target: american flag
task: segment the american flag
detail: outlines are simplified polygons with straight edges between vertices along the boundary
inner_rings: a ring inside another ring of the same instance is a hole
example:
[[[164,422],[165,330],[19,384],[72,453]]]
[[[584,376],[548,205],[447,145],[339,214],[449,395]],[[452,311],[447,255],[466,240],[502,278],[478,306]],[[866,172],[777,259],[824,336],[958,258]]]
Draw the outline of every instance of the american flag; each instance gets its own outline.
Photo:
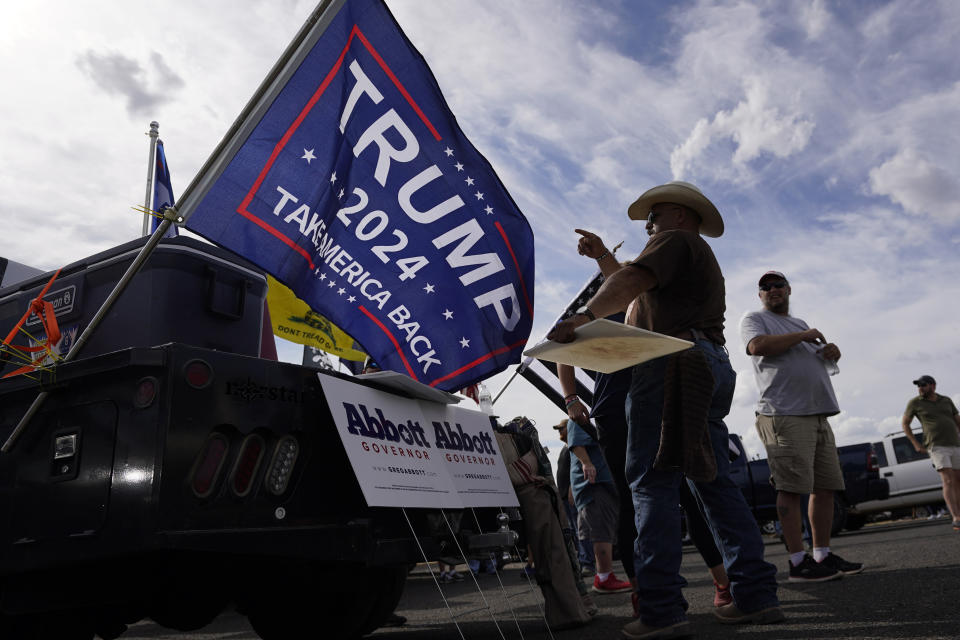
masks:
[[[557,364],[528,356],[517,368],[517,373],[527,380],[562,411],[566,413],[564,397],[557,374]],[[567,305],[554,324],[563,320],[573,315],[577,309],[583,306],[593,297],[604,281],[604,275],[598,270],[586,283],[572,301]],[[594,372],[575,369],[576,377],[577,394],[588,409],[593,405],[593,382]]]

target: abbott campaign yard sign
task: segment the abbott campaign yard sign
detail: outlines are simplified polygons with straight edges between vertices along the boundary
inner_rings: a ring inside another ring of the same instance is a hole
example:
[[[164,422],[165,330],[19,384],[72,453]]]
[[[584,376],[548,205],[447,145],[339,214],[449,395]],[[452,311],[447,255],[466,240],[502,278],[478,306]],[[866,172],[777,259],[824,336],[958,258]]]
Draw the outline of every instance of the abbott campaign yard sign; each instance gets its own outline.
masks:
[[[369,506],[444,508],[492,506],[514,506],[518,504],[497,446],[488,417],[480,413],[396,396],[320,373],[319,379],[349,460]]]
[[[427,423],[431,425],[438,445],[444,447],[441,456],[445,463],[454,487],[465,507],[502,507],[519,505],[495,439],[489,417],[482,413],[442,404],[421,401],[420,404]]]
[[[462,508],[462,503],[450,478],[442,453],[432,443],[418,402],[374,390],[321,373],[319,379],[349,460],[369,506],[391,506],[445,508]]]

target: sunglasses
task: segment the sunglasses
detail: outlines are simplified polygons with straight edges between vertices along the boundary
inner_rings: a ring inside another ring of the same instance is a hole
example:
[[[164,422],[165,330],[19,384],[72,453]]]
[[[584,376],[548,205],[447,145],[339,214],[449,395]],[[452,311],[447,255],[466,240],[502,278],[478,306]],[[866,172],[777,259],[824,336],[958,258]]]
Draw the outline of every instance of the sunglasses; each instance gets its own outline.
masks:
[[[778,288],[781,289],[787,286],[787,281],[774,281],[765,283],[759,285],[759,288],[763,291],[768,291],[774,288]]]
[[[919,389],[920,388],[926,387],[930,386],[930,383],[921,383],[917,385]]]
[[[676,206],[668,207],[666,210],[658,212],[652,210],[648,212],[647,222],[651,224],[655,223],[656,219],[665,214],[671,211],[680,210],[684,207]]]

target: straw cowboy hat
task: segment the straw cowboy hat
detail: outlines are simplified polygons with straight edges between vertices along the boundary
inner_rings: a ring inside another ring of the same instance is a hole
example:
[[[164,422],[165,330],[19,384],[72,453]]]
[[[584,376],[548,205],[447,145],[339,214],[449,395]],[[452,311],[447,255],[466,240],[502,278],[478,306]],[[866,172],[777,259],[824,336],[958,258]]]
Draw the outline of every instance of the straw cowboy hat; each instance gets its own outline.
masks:
[[[628,216],[634,220],[646,220],[651,207],[658,203],[673,203],[686,206],[698,213],[701,219],[699,230],[701,234],[710,237],[720,237],[724,230],[724,224],[721,216],[715,205],[693,184],[681,181],[673,181],[650,189],[641,195],[628,209]]]

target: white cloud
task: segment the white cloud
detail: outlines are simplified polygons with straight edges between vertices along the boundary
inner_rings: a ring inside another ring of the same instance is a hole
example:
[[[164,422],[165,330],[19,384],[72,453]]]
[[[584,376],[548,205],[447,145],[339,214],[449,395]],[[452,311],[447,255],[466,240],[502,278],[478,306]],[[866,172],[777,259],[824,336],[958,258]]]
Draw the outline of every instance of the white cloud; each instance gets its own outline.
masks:
[[[802,113],[785,113],[778,107],[770,104],[768,88],[760,77],[751,77],[744,81],[744,98],[731,110],[722,110],[716,113],[711,121],[699,120],[688,138],[672,153],[670,159],[671,169],[675,178],[682,178],[694,167],[701,156],[714,141],[720,142],[730,139],[736,148],[730,158],[740,176],[748,174],[745,165],[767,152],[778,158],[785,158],[803,150],[810,138],[814,128],[814,122]]]
[[[807,38],[811,40],[816,40],[823,34],[831,20],[831,15],[825,4],[824,0],[813,0],[800,6],[800,18],[801,24],[806,33]]]
[[[869,175],[870,193],[887,196],[896,203],[902,206],[905,211],[925,217],[930,217],[943,222],[955,222],[960,216],[960,185],[957,181],[955,169],[949,170],[931,163],[914,149],[908,148],[901,151],[881,165],[870,170]]]
[[[785,22],[789,16],[781,7],[746,2],[724,3],[700,2],[689,10],[674,14],[674,25],[683,30],[680,51],[672,65],[678,76],[675,87],[682,87],[683,93],[672,102],[678,109],[674,124],[677,137],[670,156],[670,166],[674,179],[707,176],[710,180],[735,183],[741,187],[752,184],[770,159],[783,159],[795,156],[806,148],[818,121],[814,107],[825,86],[822,71],[804,57],[801,49],[777,38],[778,22]],[[814,5],[805,17],[807,30],[825,28],[826,18],[818,15]]]

